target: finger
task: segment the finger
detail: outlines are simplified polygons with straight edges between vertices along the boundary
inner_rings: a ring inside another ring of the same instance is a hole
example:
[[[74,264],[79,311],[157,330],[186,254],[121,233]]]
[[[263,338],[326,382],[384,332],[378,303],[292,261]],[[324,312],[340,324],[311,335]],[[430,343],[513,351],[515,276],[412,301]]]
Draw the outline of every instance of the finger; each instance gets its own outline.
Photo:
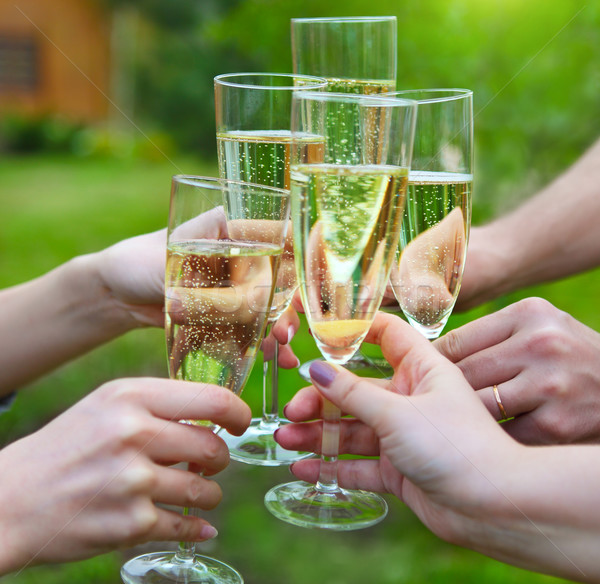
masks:
[[[352,489],[361,489],[373,492],[386,492],[387,490],[382,479],[380,468],[381,464],[379,460],[346,460],[338,462],[338,481],[341,487]],[[316,483],[319,477],[320,460],[314,459],[306,459],[292,464],[290,468],[291,472],[298,478],[309,483]]]
[[[339,453],[366,456],[379,456],[379,441],[375,433],[367,426],[355,419],[341,419],[340,427]],[[322,431],[322,422],[308,422],[299,424],[286,424],[278,429],[275,436],[276,440],[284,449],[321,453]]]
[[[438,352],[433,350],[430,342],[420,333],[399,317],[388,313],[378,312],[364,341],[381,346],[384,357],[395,370],[407,356],[412,364],[411,355],[413,355],[418,363],[413,364],[421,366],[433,367],[442,363],[441,356]],[[395,377],[394,384],[398,390],[404,393],[404,388],[398,386],[398,381]]]
[[[298,390],[290,402],[284,408],[284,416],[292,422],[303,422],[316,419],[320,417],[322,409],[322,396],[315,387],[310,386]]]
[[[309,370],[312,380],[322,394],[336,406],[349,414],[359,418],[372,428],[383,429],[389,413],[398,407],[398,396],[394,393],[387,390],[373,383],[368,378],[361,378],[341,368],[335,368],[324,361],[314,361],[311,365]]]
[[[535,386],[534,384],[523,382],[525,376],[517,376],[515,379],[496,385],[497,394],[494,390],[493,386],[480,389],[476,393],[488,410],[497,421],[500,421],[528,413],[536,409],[543,401],[543,396],[537,391],[527,390]]]
[[[273,326],[272,333],[281,345],[285,345],[289,343],[296,333],[300,326],[300,320],[295,309],[290,305]]]
[[[281,345],[279,350],[278,361],[279,366],[285,369],[291,369],[296,368],[300,365],[300,361],[289,344]]]
[[[215,508],[222,499],[222,492],[220,486],[215,482],[204,477],[188,471],[172,468],[158,467],[156,484],[151,495],[154,502],[183,507],[193,507],[208,510]]]
[[[477,319],[459,328],[452,330],[433,342],[434,345],[439,352],[456,364],[467,357],[484,349],[495,346],[509,338],[514,333],[515,323],[512,314],[513,310],[510,306],[504,309]]]
[[[156,521],[154,526],[144,541],[202,541],[213,538],[217,535],[216,529],[207,521],[202,518],[190,516],[183,516],[177,512],[159,508],[156,517]]]
[[[124,401],[145,407],[149,412],[158,417],[170,420],[184,420],[188,419],[209,420],[237,435],[241,435],[249,425],[251,418],[250,408],[238,397],[228,390],[214,385],[166,379],[148,378],[118,380],[104,386],[110,392],[113,399]]]
[[[284,408],[284,416],[293,422],[305,422],[311,420],[319,419],[323,417],[323,398],[321,393],[313,386],[308,386],[297,391],[289,403]],[[375,385],[389,389],[393,389],[393,383],[386,379],[370,378],[368,380]],[[348,415],[343,410],[340,415]]]
[[[304,313],[304,308],[302,303],[300,291],[298,290],[297,290],[292,298],[292,300],[291,304],[294,309],[299,313],[305,314]]]
[[[158,462],[164,461],[192,462],[202,469],[205,474],[212,475],[224,469],[229,462],[229,454],[228,449],[224,441],[212,432],[211,428],[173,422],[166,422],[156,419],[147,433],[140,433],[140,437],[146,441],[141,448],[154,460]]]
[[[527,354],[524,350],[518,336],[512,336],[496,345],[466,357],[456,364],[472,387],[477,390],[498,384],[507,382],[521,373],[526,366],[523,362],[523,358]]]

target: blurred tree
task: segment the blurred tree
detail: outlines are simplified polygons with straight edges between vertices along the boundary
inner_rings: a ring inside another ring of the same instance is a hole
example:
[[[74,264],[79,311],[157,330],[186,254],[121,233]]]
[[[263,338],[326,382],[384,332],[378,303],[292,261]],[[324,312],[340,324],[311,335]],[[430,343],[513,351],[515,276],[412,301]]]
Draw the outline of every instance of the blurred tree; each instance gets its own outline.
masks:
[[[396,0],[346,0],[342,2],[324,2],[320,0],[240,0],[211,28],[214,38],[221,40],[228,38],[237,50],[251,56],[266,70],[291,69],[289,18],[294,17],[361,16],[395,14],[398,18],[398,88],[439,87],[467,87],[474,90],[475,102],[476,172],[475,221],[503,210],[537,189],[573,161],[600,133],[600,102],[597,98],[600,87],[600,4],[579,0],[564,0],[558,3],[536,0],[525,3],[514,0],[406,0],[399,5]]]
[[[135,53],[126,58],[128,73],[133,76],[131,83],[135,88],[132,108],[135,118],[171,135],[183,150],[206,155],[216,153],[215,141],[213,77],[224,71],[240,69],[252,70],[256,64],[232,45],[228,39],[218,40],[208,34],[209,27],[222,19],[239,0],[172,0],[168,3],[157,0],[104,0],[108,7],[115,12],[124,11],[135,13],[138,24],[132,32],[138,36],[131,50]]]
[[[398,15],[398,88],[467,87],[475,90],[476,177],[475,220],[513,205],[552,178],[575,159],[599,135],[600,93],[600,4],[579,0],[565,0],[561,2],[504,0],[406,0],[399,6],[396,0],[350,0],[327,2],[320,0],[178,0],[104,0],[114,8],[135,8],[144,24],[134,63],[136,116],[171,134],[182,148],[215,156],[213,78],[218,73],[237,71],[291,71],[290,18],[315,16]]]

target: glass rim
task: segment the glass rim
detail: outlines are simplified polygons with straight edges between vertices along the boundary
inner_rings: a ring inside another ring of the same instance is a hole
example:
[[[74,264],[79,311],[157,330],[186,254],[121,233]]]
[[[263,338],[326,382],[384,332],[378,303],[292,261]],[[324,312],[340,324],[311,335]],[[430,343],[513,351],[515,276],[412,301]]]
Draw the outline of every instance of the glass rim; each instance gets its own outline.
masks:
[[[311,99],[315,100],[335,102],[366,102],[369,104],[382,106],[395,104],[405,106],[417,106],[419,100],[405,99],[393,96],[389,93],[365,95],[366,94],[356,94],[328,92],[305,91],[295,95],[293,99],[300,99],[307,100]]]
[[[352,17],[320,17],[298,18],[291,18],[291,23],[320,23],[318,22],[326,23],[337,22],[341,23],[378,22],[390,22],[397,21],[397,16],[354,16]]]
[[[425,88],[423,89],[419,89],[401,90],[388,93],[384,95],[394,96],[398,96],[410,94],[416,94],[421,92],[424,94],[432,93],[431,97],[418,98],[416,97],[408,98],[419,104],[440,103],[442,102],[455,101],[473,96],[473,90],[461,88]],[[437,97],[433,96],[436,92],[440,95]]]
[[[196,175],[178,174],[172,176],[172,182],[189,186],[214,190],[221,190],[225,187],[232,186],[262,190],[274,195],[289,197],[290,190],[260,184],[241,181],[237,181],[216,177],[211,177]]]
[[[290,73],[276,73],[254,72],[243,72],[241,73],[227,73],[218,75],[214,77],[214,83],[225,86],[239,88],[269,90],[300,90],[302,91],[327,86],[329,82],[325,78],[316,76]],[[229,80],[238,77],[276,78],[291,79],[295,79],[307,81],[314,81],[314,84],[305,86],[289,85],[261,85],[250,83],[242,83]]]

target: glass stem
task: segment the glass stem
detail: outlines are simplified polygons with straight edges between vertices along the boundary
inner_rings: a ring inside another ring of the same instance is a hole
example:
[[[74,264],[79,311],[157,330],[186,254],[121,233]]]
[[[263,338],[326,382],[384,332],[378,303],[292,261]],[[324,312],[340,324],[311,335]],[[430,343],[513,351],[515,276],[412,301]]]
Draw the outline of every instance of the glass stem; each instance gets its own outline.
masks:
[[[177,561],[184,562],[190,562],[194,560],[196,550],[196,546],[195,542],[180,542],[175,557]],[[198,509],[194,508],[187,508],[187,507],[183,509],[183,516],[198,516]]]
[[[263,410],[261,422],[261,428],[273,431],[279,424],[278,386],[278,361],[279,343],[273,336],[273,354],[272,359],[263,361]]]
[[[321,461],[318,481],[316,485],[317,490],[325,492],[333,492],[338,490],[337,471],[337,465],[339,450],[340,424],[340,418],[341,414],[340,410],[329,401],[324,399],[323,404],[323,423],[321,453]]]
[[[174,560],[186,564],[190,564],[195,563],[196,549],[196,542],[179,542],[178,548],[176,552]],[[182,513],[183,516],[200,517],[202,510],[196,507],[189,508],[185,506]],[[204,472],[200,472],[199,475],[202,476]],[[197,566],[195,566],[196,570]]]

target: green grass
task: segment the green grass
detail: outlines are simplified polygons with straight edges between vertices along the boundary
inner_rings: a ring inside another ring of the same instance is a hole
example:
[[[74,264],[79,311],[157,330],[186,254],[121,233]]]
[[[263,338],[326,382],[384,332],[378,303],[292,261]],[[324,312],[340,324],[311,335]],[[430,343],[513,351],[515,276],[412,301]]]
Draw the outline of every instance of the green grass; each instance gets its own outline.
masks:
[[[219,478],[225,497],[218,509],[208,514],[221,533],[216,541],[202,545],[206,553],[232,563],[244,574],[247,584],[306,584],[316,582],[334,584],[459,583],[463,584],[548,583],[561,580],[526,572],[442,542],[424,528],[409,510],[390,497],[391,516],[381,524],[366,531],[344,534],[305,530],[285,525],[267,514],[261,499],[268,488],[291,477],[287,469],[265,469],[233,463]],[[0,286],[5,287],[39,275],[75,255],[95,250],[130,236],[165,226],[171,174],[182,172],[216,175],[215,166],[190,159],[172,163],[37,157],[0,160],[0,202],[4,219],[0,233]],[[67,365],[21,392],[13,409],[1,418],[0,437],[3,444],[33,430],[105,381],[119,376],[166,375],[166,364],[163,334],[160,330],[135,331]],[[600,274],[595,271],[556,284],[537,287],[451,319],[452,327],[529,294],[543,296],[600,331],[600,315],[596,311]],[[124,559],[140,550],[133,550],[124,554],[117,552],[83,562],[66,565],[29,568],[2,580],[8,584],[67,583],[107,584],[119,582],[118,569]],[[296,371],[281,371],[281,403],[285,403],[303,383]],[[319,355],[304,325],[293,344],[302,361]],[[243,394],[258,415],[260,409],[260,368],[256,367]]]

